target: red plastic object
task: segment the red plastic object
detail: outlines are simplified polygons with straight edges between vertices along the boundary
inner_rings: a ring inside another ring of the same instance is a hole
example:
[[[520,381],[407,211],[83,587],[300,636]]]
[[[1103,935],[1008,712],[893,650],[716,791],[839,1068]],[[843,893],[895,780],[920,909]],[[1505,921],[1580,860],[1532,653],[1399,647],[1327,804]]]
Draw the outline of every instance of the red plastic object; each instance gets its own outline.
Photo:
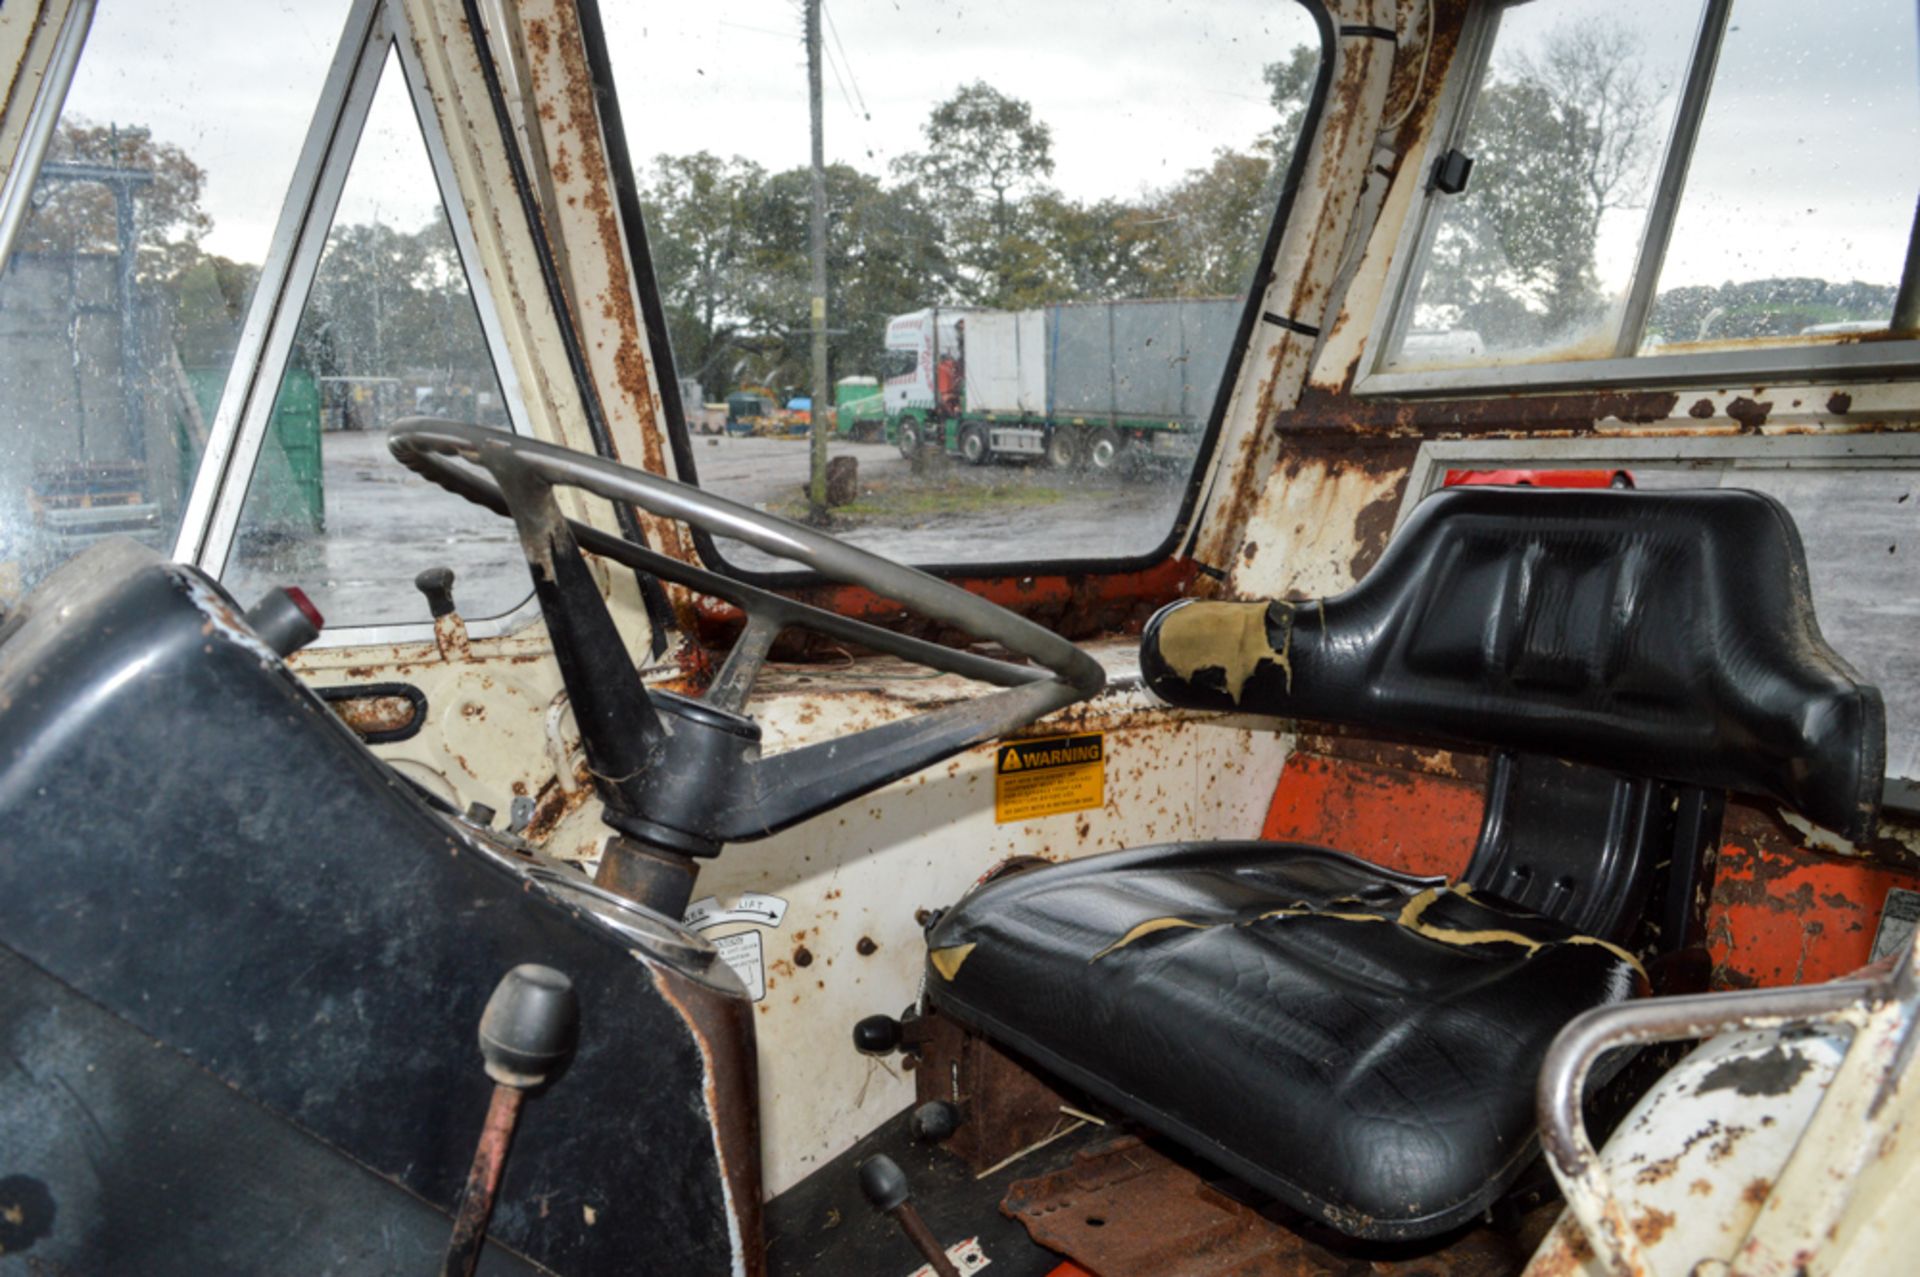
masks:
[[[1623,470],[1523,469],[1503,469],[1499,470],[1448,470],[1443,486],[1484,485],[1534,486],[1557,488],[1632,488],[1636,486],[1631,472]]]
[[[324,618],[321,613],[301,588],[293,586],[281,587],[286,595],[318,631],[325,628]]]

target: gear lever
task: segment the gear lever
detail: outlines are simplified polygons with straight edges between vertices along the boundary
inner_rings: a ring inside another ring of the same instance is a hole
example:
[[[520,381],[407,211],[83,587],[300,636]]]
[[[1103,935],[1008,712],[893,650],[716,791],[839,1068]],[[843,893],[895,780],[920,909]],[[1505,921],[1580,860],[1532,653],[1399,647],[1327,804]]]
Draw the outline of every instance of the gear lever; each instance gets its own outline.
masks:
[[[471,1277],[475,1270],[525,1093],[549,1081],[572,1054],[577,1034],[578,1004],[570,979],[560,972],[538,964],[523,964],[510,970],[494,990],[481,1017],[478,1036],[486,1072],[496,1083],[456,1216],[440,1277]]]
[[[912,1245],[928,1262],[934,1277],[959,1277],[959,1273],[911,1202],[910,1188],[905,1174],[894,1160],[883,1154],[877,1154],[860,1163],[858,1173],[862,1192],[876,1209],[893,1215]]]

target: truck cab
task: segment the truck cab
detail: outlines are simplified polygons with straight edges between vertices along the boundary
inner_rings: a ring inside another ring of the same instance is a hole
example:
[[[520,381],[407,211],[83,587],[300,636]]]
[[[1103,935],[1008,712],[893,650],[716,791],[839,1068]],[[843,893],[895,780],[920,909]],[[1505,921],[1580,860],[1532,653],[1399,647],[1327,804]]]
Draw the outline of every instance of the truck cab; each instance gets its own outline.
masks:
[[[940,21],[886,4],[659,12],[589,0],[326,0],[233,18],[216,0],[27,0],[0,15],[0,1273],[993,1274],[997,1276],[1897,1272],[1914,1246],[1920,1100],[1920,685],[1911,647],[1920,419],[1920,32],[1911,3],[1847,0],[1838,11],[1735,1],[1304,0],[1275,9],[979,5]],[[699,431],[703,384],[745,422],[794,390],[820,405],[805,434]],[[776,38],[808,58],[746,91],[717,71]],[[856,424],[860,378],[878,379],[883,439]]]

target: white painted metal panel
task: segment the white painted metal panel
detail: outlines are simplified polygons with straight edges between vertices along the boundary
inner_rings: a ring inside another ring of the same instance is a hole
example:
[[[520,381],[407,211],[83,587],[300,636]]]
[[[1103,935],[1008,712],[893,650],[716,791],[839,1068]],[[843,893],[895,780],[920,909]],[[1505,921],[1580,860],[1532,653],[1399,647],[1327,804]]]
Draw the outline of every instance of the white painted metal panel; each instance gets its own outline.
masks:
[[[965,349],[966,407],[973,412],[1013,413],[1019,411],[1019,356],[1017,336],[1017,315],[1012,312],[979,312],[967,316]]]
[[[1033,415],[1044,415],[1048,411],[1046,315],[1044,309],[1034,309],[1016,313],[1017,345],[1019,360],[1019,398],[1021,411]]]

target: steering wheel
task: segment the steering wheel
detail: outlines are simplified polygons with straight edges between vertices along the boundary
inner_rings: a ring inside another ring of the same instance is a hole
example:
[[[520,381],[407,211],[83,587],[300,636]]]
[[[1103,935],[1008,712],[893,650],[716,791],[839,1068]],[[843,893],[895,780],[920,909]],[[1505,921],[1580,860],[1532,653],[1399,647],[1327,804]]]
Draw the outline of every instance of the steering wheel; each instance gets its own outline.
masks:
[[[514,519],[608,824],[660,859],[715,856],[724,843],[764,837],[1101,691],[1105,674],[1093,657],[1048,630],[961,588],[806,527],[699,489],[600,458],[512,434],[461,422],[415,417],[395,423],[388,435],[389,450],[404,466],[456,494]],[[998,685],[996,693],[768,757],[760,756],[760,726],[742,712],[775,638],[789,627],[810,629],[930,668]],[[945,647],[832,613],[691,565],[565,517],[552,494],[556,486],[571,486],[733,539],[894,601],[1036,663],[1039,669]],[[704,697],[690,698],[644,687],[580,552],[580,548],[735,605],[746,614],[745,629]],[[677,888],[640,893],[674,917]]]

